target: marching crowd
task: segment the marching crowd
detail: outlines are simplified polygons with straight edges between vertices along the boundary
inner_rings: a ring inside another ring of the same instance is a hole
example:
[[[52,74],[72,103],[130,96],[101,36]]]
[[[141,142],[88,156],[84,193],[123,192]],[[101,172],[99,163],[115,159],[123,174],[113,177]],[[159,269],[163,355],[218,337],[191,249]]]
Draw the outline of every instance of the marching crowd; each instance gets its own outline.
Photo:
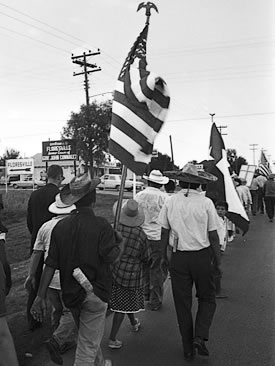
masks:
[[[144,176],[148,184],[145,189],[136,194],[135,198],[116,202],[113,207],[114,216],[118,212],[119,221],[112,226],[104,217],[96,216],[93,210],[96,201],[95,188],[100,182],[99,178],[91,179],[87,173],[74,177],[71,182],[60,189],[63,178],[62,167],[52,164],[47,171],[47,185],[31,194],[28,205],[27,223],[31,236],[31,258],[28,276],[24,284],[28,292],[27,315],[29,328],[33,331],[42,324],[47,312],[47,301],[51,306],[51,320],[53,332],[46,345],[52,361],[59,365],[63,364],[62,354],[72,347],[76,347],[74,365],[112,366],[111,360],[104,359],[100,346],[104,331],[106,312],[113,314],[108,345],[111,349],[120,349],[124,344],[119,338],[119,331],[126,314],[133,332],[138,332],[141,325],[137,313],[144,310],[157,311],[161,308],[163,299],[163,286],[166,279],[170,277],[173,297],[185,360],[190,361],[197,355],[209,357],[209,351],[206,344],[216,307],[216,299],[227,297],[221,285],[221,258],[228,242],[232,241],[238,229],[227,219],[228,203],[224,201],[213,202],[206,194],[205,187],[217,177],[199,170],[195,165],[188,163],[180,171],[170,172],[165,176],[158,170],[152,170],[148,176]],[[275,175],[271,174],[268,179],[256,172],[249,189],[244,179],[233,178],[239,197],[247,211],[250,207],[253,215],[266,211],[269,221],[273,222],[275,201]],[[5,252],[6,227],[0,226],[0,353],[4,366],[18,366],[15,348],[6,319],[5,297],[8,293],[11,285],[11,275]],[[198,304],[194,322],[192,315],[192,289],[195,284]],[[176,180],[180,189],[176,188]]]

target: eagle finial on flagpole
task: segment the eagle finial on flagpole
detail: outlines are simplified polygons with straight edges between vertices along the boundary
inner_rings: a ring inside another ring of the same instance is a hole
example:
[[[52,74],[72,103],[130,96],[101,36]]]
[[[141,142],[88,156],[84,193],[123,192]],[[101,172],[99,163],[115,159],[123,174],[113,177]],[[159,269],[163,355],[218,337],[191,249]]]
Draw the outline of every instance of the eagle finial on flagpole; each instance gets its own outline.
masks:
[[[149,24],[149,22],[151,14],[151,9],[154,9],[158,14],[158,9],[156,5],[154,3],[150,2],[144,3],[146,2],[143,2],[139,4],[138,7],[137,11],[138,11],[143,8],[147,9],[145,14],[147,16],[146,23],[148,26]]]

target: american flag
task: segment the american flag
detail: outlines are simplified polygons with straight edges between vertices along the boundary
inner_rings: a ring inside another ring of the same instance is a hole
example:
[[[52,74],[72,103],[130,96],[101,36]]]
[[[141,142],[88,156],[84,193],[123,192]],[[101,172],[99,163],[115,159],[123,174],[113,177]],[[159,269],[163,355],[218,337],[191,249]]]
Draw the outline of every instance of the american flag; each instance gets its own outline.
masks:
[[[227,159],[227,155],[223,139],[214,122],[212,125],[210,140],[210,154],[214,161],[209,161],[208,167],[208,171],[218,177],[218,181],[207,184],[206,196],[215,201],[226,201],[229,207],[226,215],[230,221],[243,231],[243,235],[249,230],[249,219],[245,210],[239,198],[231,177],[229,170],[229,164]]]
[[[166,84],[162,78],[146,70],[147,63],[146,58],[146,48],[148,29],[148,25],[145,26],[133,45],[124,63],[119,75],[113,101],[111,129],[110,133],[109,152],[125,166],[138,175],[142,175],[145,171],[148,163],[150,162],[155,138],[162,127],[166,117],[170,101],[169,95]]]
[[[258,165],[258,167],[259,173],[267,178],[269,177],[269,176],[272,172],[270,168],[270,165],[263,151],[263,149],[261,152],[260,161]]]

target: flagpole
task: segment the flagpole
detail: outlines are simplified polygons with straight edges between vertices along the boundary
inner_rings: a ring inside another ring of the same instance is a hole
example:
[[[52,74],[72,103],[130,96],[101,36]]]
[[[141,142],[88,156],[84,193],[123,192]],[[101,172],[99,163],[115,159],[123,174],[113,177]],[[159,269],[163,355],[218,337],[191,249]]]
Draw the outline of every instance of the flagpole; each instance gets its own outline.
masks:
[[[137,11],[138,11],[143,8],[147,9],[145,14],[147,18],[146,19],[146,25],[150,26],[149,25],[149,24],[151,13],[151,9],[154,9],[158,14],[158,9],[155,4],[151,2],[147,2],[146,4],[143,2],[139,4],[138,7]]]
[[[121,209],[122,205],[123,195],[125,184],[127,173],[127,167],[124,165],[123,164],[122,171],[121,181],[119,193],[118,202],[116,209],[114,221],[114,229],[116,229],[119,221]]]

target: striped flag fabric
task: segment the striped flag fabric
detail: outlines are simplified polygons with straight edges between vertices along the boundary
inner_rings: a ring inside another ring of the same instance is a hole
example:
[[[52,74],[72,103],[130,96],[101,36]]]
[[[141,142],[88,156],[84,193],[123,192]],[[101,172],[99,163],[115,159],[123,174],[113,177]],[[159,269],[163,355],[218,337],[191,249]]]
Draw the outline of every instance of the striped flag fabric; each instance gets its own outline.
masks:
[[[206,170],[218,177],[218,181],[211,183],[207,185],[206,196],[207,196],[215,201],[221,200],[227,202],[229,207],[227,215],[228,219],[235,224],[238,228],[242,230],[243,235],[249,230],[249,220],[246,212],[240,200],[229,172],[229,164],[227,159],[227,155],[223,139],[214,122],[211,129],[210,144],[210,155],[215,161],[210,161]]]
[[[146,68],[147,64],[146,57],[146,47],[148,31],[148,25],[145,25],[132,47],[124,63],[119,75],[114,95],[112,110],[112,116],[109,146],[109,152],[125,166],[138,175],[143,175],[150,160],[153,148],[154,140],[162,127],[167,114],[170,101],[169,93],[165,81],[159,76],[150,72]]]
[[[269,177],[269,176],[272,172],[270,168],[270,165],[263,151],[264,150],[261,150],[260,163],[259,161],[258,167],[259,173],[267,178]]]

